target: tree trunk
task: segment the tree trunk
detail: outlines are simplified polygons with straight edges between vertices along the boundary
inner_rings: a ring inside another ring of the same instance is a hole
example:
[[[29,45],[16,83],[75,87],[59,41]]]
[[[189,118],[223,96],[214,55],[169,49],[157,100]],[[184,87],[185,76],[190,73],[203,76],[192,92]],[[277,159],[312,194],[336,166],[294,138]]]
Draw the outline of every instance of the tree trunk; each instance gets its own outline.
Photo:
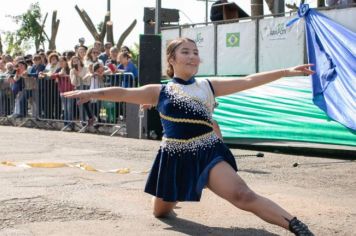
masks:
[[[251,16],[260,16],[264,14],[263,7],[263,0],[251,0]]]
[[[136,18],[127,29],[123,32],[118,41],[116,46],[119,50],[120,49],[123,43],[126,38],[131,32],[135,26],[137,22]]]
[[[48,13],[46,13],[46,14],[43,21],[41,25],[36,21],[36,23],[40,26],[41,32],[38,36],[39,37],[35,38],[35,45],[36,51],[38,50],[41,43],[41,38],[42,34],[44,34],[47,40],[50,41],[49,37],[48,36],[44,30],[45,23],[48,15]]]
[[[91,19],[88,15],[84,9],[80,10],[78,6],[76,5],[75,4],[75,8],[81,18],[83,22],[86,26],[87,28],[94,38],[95,41],[101,41],[100,38],[100,36],[95,27]]]
[[[276,14],[274,12],[274,2],[276,1],[272,0],[265,0],[265,2],[266,2],[269,9],[272,14]]]
[[[49,44],[49,50],[54,50],[56,49],[56,45],[55,42],[58,31],[59,26],[60,22],[60,20],[57,20],[57,10],[53,11],[52,20],[51,37]]]
[[[108,21],[110,21],[110,12],[106,12],[108,13],[105,15],[102,31],[100,33],[100,42],[104,43],[104,41],[106,33],[106,26]]]
[[[107,38],[107,42],[111,42],[113,46],[114,44],[113,29],[113,23],[112,21],[108,21],[106,24]]]
[[[285,11],[285,1],[283,0],[265,0],[265,2],[266,2],[271,13],[271,14],[275,14],[284,13]]]

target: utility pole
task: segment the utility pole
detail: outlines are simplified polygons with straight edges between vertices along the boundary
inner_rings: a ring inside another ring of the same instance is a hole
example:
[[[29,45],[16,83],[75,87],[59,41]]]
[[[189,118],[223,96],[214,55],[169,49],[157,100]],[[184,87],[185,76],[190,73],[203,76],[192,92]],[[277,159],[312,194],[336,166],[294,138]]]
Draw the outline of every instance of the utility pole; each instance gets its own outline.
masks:
[[[109,17],[108,21],[111,21],[111,0],[107,0],[107,12],[109,13]],[[106,27],[105,24],[104,27]]]
[[[213,3],[214,2],[216,1],[214,0],[196,0],[199,1],[204,1],[205,3],[205,23],[207,24],[209,20],[208,16],[209,14],[209,2]]]
[[[263,0],[251,0],[251,16],[260,16],[264,14],[263,7]]]
[[[161,32],[161,0],[156,0],[155,17],[155,34],[160,34]]]

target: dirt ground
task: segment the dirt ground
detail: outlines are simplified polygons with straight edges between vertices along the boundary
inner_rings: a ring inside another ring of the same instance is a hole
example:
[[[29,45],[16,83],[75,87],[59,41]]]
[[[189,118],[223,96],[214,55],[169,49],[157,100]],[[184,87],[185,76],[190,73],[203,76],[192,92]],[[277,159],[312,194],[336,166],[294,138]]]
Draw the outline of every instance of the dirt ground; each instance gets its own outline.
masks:
[[[163,220],[154,218],[151,213],[151,197],[143,191],[148,171],[159,147],[159,141],[133,139],[96,135],[0,126],[0,235],[169,235],[292,235],[288,231],[264,222],[252,214],[237,209],[208,190],[204,190],[201,203],[179,203],[175,211],[176,215]],[[264,152],[264,157],[236,157],[240,169],[239,173],[254,191],[275,201],[309,225],[316,235],[356,235],[356,161],[306,156],[298,156]],[[256,154],[256,151],[232,149],[234,155]],[[41,168],[33,163],[57,163],[57,168]],[[301,165],[292,167],[297,161]],[[91,167],[99,171],[89,171]],[[27,164],[33,164],[32,169]]]

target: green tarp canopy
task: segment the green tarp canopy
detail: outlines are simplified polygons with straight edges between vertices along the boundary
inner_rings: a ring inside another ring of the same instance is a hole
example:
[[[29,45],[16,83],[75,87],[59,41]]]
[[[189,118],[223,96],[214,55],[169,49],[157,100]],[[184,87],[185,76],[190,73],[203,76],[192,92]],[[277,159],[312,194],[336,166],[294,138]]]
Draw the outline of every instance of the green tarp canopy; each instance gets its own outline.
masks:
[[[213,118],[219,123],[225,142],[230,143],[235,143],[234,140],[243,139],[261,139],[281,141],[291,141],[356,146],[356,132],[338,123],[327,116],[323,111],[313,104],[312,99],[311,79],[307,77],[291,77],[281,79],[277,81],[252,89],[244,91],[231,95],[217,98],[219,105],[214,111]],[[217,79],[223,79],[227,77],[220,77]]]

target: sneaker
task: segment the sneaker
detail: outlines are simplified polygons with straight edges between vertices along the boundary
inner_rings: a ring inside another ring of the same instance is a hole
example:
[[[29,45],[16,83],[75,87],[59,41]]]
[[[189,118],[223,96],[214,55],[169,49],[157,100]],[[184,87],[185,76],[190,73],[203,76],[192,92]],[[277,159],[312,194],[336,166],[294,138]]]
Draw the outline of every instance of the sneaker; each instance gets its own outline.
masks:
[[[314,234],[310,231],[306,225],[295,217],[289,221],[289,230],[293,233],[298,236],[314,236]]]

